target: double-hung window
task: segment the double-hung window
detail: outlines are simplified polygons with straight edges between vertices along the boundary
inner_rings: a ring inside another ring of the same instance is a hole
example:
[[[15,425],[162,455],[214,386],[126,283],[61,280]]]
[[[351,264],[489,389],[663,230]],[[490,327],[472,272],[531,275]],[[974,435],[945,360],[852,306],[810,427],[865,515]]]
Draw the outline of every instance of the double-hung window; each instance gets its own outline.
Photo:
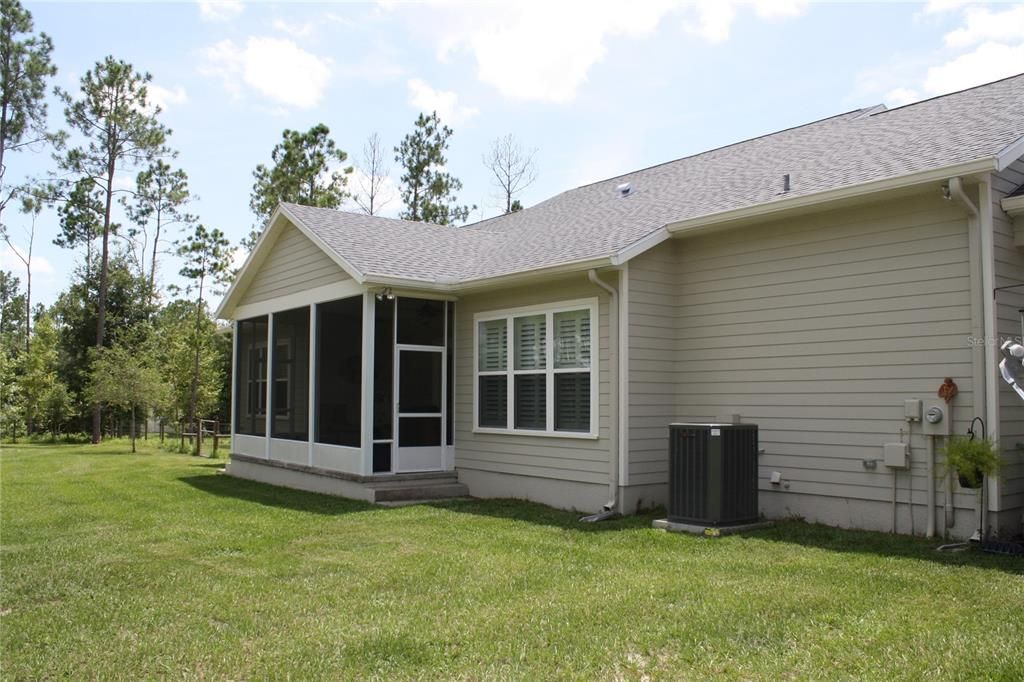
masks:
[[[596,434],[597,376],[592,330],[596,329],[597,309],[596,298],[520,309],[482,313],[475,316],[476,336],[475,429],[483,431],[498,431],[531,434],[592,436]]]

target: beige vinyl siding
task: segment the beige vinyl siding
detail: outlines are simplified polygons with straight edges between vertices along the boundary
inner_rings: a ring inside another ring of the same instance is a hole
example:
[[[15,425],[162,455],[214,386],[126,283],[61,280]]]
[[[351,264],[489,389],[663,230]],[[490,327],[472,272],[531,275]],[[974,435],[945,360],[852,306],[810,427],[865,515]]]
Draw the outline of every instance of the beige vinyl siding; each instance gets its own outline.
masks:
[[[675,420],[678,385],[675,369],[675,357],[677,344],[676,317],[677,241],[668,241],[636,257],[629,264],[628,304],[629,344],[628,353],[629,381],[629,456],[627,481],[629,485],[647,485],[666,484],[667,478],[668,424]]]
[[[674,420],[707,422],[733,413],[760,426],[761,490],[780,490],[766,481],[776,469],[789,484],[787,493],[881,501],[890,500],[892,475],[883,465],[868,471],[862,461],[881,459],[883,443],[899,440],[904,398],[932,398],[945,376],[953,377],[961,390],[954,407],[955,430],[964,431],[972,414],[973,388],[970,346],[970,293],[966,215],[936,190],[928,194],[667,242],[630,263],[630,339],[645,339],[630,355],[631,484],[667,480],[667,423]],[[915,435],[912,474],[915,503],[925,503],[925,440]],[[674,353],[670,356],[668,312],[674,315]],[[956,505],[970,507],[974,498],[961,494]],[[907,474],[900,473],[901,496],[906,496]],[[665,400],[675,386],[674,413]]]
[[[270,252],[251,280],[239,305],[245,305],[305,291],[316,287],[348,280],[350,276],[296,227],[288,223],[272,246]]]
[[[564,280],[547,282],[539,286],[516,288],[466,296],[456,303],[456,334],[455,445],[457,469],[546,478],[607,485],[609,478],[609,395],[608,352],[609,314],[607,297],[582,274]],[[598,351],[594,356],[599,358],[599,438],[546,437],[526,435],[473,433],[473,387],[476,380],[474,360],[474,314],[583,298],[599,298]],[[511,483],[507,494],[513,497],[530,497],[527,490],[516,490]]]
[[[1001,494],[1000,509],[1004,511],[1024,507],[1024,456],[1017,444],[1024,443],[1024,401],[1004,382],[1000,382],[1000,436],[1005,464],[1001,472]],[[1003,212],[1000,203],[1003,197],[1024,183],[1024,159],[1020,159],[1000,173],[992,176],[994,244],[996,287],[1024,284],[1024,251],[1014,246],[1013,220]],[[997,329],[1000,340],[1010,337],[1019,338],[1022,334],[1019,309],[1024,308],[1024,288],[999,292],[997,299]]]

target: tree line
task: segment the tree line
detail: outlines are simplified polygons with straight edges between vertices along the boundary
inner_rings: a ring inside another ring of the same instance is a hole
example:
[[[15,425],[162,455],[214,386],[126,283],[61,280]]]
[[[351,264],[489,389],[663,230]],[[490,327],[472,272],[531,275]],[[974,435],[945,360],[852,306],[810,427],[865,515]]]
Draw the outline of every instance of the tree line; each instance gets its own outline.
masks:
[[[35,29],[31,14],[16,0],[0,0],[0,237],[24,265],[24,277],[0,269],[0,438],[15,439],[23,435],[84,433],[95,443],[108,433],[135,432],[138,422],[147,416],[197,427],[202,418],[229,420],[232,330],[212,319],[210,301],[223,292],[232,279],[232,246],[221,230],[203,223],[195,212],[197,202],[185,170],[177,166],[172,132],[148,93],[152,76],[113,56],[104,57],[82,75],[76,90],[49,86],[57,73],[51,37]],[[256,225],[240,244],[250,250],[280,201],[337,209],[351,201],[365,214],[378,215],[392,199],[388,190],[397,185],[404,219],[446,225],[463,224],[475,208],[457,201],[463,184],[447,170],[447,152],[453,131],[434,113],[420,113],[409,132],[389,153],[377,133],[363,145],[358,172],[321,122],[304,132],[287,129],[271,152],[271,163],[257,165],[249,203]],[[534,154],[509,135],[496,140],[482,161],[495,179],[506,213],[522,208],[516,196],[535,179]],[[48,306],[32,303],[33,252],[43,235],[76,255],[67,288]],[[50,152],[51,168],[44,176],[8,181],[7,166],[28,149]],[[51,91],[62,108],[62,124],[52,128],[47,103]],[[178,284],[162,283],[168,256],[176,257]],[[55,226],[38,225],[45,208],[57,217]],[[390,178],[389,157],[400,167],[397,184]],[[117,181],[127,173],[135,176],[131,188]]]

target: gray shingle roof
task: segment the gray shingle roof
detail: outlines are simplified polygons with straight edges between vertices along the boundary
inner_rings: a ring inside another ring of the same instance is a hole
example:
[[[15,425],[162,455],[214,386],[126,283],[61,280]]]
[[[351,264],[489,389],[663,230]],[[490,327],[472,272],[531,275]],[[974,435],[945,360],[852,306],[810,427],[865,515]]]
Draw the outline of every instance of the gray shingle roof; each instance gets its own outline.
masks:
[[[522,211],[459,228],[431,225],[287,204],[286,208],[321,240],[365,274],[451,282],[479,279],[613,255],[667,224],[780,200],[783,173],[791,175],[791,188],[784,198],[805,196],[850,186],[991,158],[1024,136],[1024,74],[997,82],[891,110],[880,107],[861,109],[569,190]],[[621,198],[615,187],[628,181],[635,191]]]

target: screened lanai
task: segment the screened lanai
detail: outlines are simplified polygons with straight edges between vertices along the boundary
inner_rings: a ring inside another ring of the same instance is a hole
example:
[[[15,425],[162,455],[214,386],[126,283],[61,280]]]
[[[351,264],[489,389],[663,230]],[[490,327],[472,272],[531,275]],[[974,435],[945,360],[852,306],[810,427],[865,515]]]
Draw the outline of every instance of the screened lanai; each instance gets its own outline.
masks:
[[[448,471],[453,470],[453,399],[454,302],[444,300],[399,296],[383,290],[240,319],[235,322],[233,451],[242,455],[359,476]]]

